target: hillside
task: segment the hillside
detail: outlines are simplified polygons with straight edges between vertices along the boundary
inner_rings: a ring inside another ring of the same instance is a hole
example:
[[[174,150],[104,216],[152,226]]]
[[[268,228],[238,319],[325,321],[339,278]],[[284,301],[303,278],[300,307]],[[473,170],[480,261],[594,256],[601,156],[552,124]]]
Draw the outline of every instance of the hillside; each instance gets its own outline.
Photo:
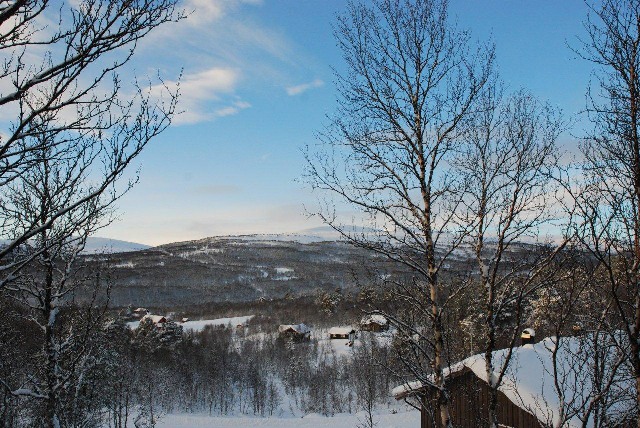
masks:
[[[370,278],[364,265],[375,265],[384,270],[389,268],[385,260],[371,253],[338,241],[326,241],[321,238],[303,237],[296,235],[250,235],[246,236],[212,237],[200,240],[174,243],[140,251],[122,253],[86,256],[86,261],[105,265],[112,285],[111,303],[115,306],[178,306],[208,302],[240,302],[283,297],[288,294],[295,296],[313,294],[321,290],[356,289]]]
[[[330,239],[336,236],[305,234],[282,234],[278,235],[249,235],[212,237],[198,240],[173,243],[143,250],[118,253],[85,255],[85,260],[92,264],[101,264],[112,284],[111,302],[112,306],[183,306],[213,302],[247,302],[262,299],[278,299],[287,295],[296,296],[314,295],[321,291],[333,291],[339,288],[346,292],[358,289],[362,286],[380,282],[382,277],[388,278],[400,275],[401,269],[381,256],[340,241]],[[460,248],[448,256],[448,261],[443,266],[445,275],[474,272],[475,264],[469,261],[473,257],[470,248]],[[509,260],[520,260],[535,254],[535,246],[530,244],[518,244],[509,251]]]

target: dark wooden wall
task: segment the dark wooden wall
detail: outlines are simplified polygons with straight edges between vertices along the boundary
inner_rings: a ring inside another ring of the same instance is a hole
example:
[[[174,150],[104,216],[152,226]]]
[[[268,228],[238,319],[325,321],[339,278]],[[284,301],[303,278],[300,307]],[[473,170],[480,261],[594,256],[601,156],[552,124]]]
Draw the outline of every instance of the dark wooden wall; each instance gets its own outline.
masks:
[[[489,400],[489,386],[477,377],[470,370],[465,373],[449,380],[447,384],[450,392],[451,400],[450,411],[454,428],[474,428],[487,426],[487,412]],[[499,423],[510,427],[527,428],[536,428],[541,427],[536,417],[512,403],[503,393],[498,392],[498,405],[497,410]],[[439,411],[434,397],[426,397],[423,401],[421,416],[421,428],[440,428]]]

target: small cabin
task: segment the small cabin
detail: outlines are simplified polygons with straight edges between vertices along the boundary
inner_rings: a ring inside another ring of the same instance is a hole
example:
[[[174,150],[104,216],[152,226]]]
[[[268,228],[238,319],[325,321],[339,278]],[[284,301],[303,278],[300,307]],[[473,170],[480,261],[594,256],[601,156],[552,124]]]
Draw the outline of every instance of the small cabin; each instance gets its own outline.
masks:
[[[347,339],[351,341],[355,339],[356,332],[354,328],[350,327],[331,327],[328,332],[330,339]]]
[[[563,345],[557,349],[557,338],[547,338],[538,343],[533,343],[513,348],[511,362],[497,391],[497,416],[498,427],[538,428],[542,426],[561,426],[565,427],[584,426],[580,415],[568,416],[570,420],[560,421],[561,409],[554,387],[553,366],[559,365],[564,376],[564,391],[568,397],[582,397],[585,390],[593,392],[590,377],[583,377],[572,368],[576,360],[572,350],[591,345],[581,337],[564,338]],[[443,369],[443,373],[450,399],[449,410],[453,426],[457,428],[473,428],[487,425],[490,396],[491,391],[488,382],[487,366],[484,354],[477,354]],[[442,426],[437,398],[438,392],[432,384],[434,375],[425,375],[425,382],[419,380],[407,382],[393,389],[392,394],[398,400],[404,399],[418,405],[421,409],[421,428],[437,428]],[[634,396],[616,404],[616,411],[623,415],[638,405]],[[632,385],[632,381],[621,373],[613,379],[616,390],[623,390]],[[493,361],[499,365],[509,353],[509,349],[493,351]],[[587,426],[593,426],[593,415],[587,417]],[[614,426],[626,427],[632,425],[622,421]],[[498,376],[497,366],[492,376]],[[535,338],[535,332],[526,333]]]
[[[521,343],[522,345],[533,344],[535,343],[535,333],[534,329],[530,328],[525,328],[521,334]]]
[[[389,329],[388,319],[382,315],[376,314],[371,314],[363,317],[360,323],[360,330],[363,331],[379,332],[386,331]]]
[[[145,322],[143,321],[149,320],[157,327],[164,327],[164,325],[167,321],[166,317],[159,315],[146,314],[146,315],[142,317],[141,322]]]
[[[137,308],[132,312],[132,316],[135,318],[139,318],[139,319],[143,317],[149,313],[149,310],[145,308],[141,307],[138,308]]]
[[[279,336],[284,338],[291,339],[297,342],[306,341],[310,340],[311,329],[303,323],[293,325],[279,325],[278,330]]]

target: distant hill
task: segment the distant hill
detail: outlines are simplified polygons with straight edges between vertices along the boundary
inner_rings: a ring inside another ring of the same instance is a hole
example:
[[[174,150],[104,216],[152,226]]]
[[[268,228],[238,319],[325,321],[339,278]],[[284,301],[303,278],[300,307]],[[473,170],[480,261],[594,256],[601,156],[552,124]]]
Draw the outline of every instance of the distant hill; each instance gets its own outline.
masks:
[[[192,304],[211,302],[240,302],[283,297],[288,294],[294,296],[311,295],[323,290],[332,292],[338,288],[345,292],[357,290],[362,285],[371,281],[366,265],[377,265],[382,269],[391,268],[385,260],[376,255],[343,242],[301,234],[221,236],[192,241],[172,243],[142,250],[104,254],[86,254],[85,259],[90,265],[94,263],[108,269],[108,277],[112,284],[111,301],[114,306],[184,306]]]
[[[198,240],[172,243],[136,251],[141,245],[120,241],[103,243],[112,245],[109,254],[86,254],[85,260],[109,271],[107,277],[112,284],[111,303],[115,306],[155,307],[162,306],[185,306],[213,302],[248,302],[260,299],[277,299],[288,295],[295,296],[316,295],[320,292],[340,290],[344,293],[357,293],[362,286],[373,285],[407,274],[404,268],[375,253],[355,247],[344,241],[340,241],[338,234],[329,230],[313,229],[299,233],[285,234],[261,234],[211,237]],[[468,262],[474,257],[470,247],[460,247],[451,254],[443,268],[450,273],[474,271],[475,263]],[[535,246],[519,243],[510,250],[509,259],[518,260],[535,250]]]
[[[99,237],[89,237],[83,252],[84,254],[107,253],[114,253],[138,251],[150,248],[150,246],[142,244],[119,240]]]

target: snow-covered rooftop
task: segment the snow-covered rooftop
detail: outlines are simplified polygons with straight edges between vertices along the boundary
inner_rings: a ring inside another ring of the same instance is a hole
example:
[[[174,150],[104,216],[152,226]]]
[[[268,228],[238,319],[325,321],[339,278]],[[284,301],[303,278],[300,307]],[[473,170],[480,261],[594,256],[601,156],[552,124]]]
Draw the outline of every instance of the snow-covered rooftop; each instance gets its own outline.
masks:
[[[141,321],[150,320],[155,324],[166,322],[166,318],[164,316],[158,315],[147,314],[141,318]]]
[[[299,323],[301,324],[291,325],[280,325],[278,329],[279,332],[281,333],[291,329],[300,334],[304,334],[309,333],[311,332],[310,328],[303,323]]]
[[[386,325],[388,321],[387,320],[383,315],[377,314],[370,314],[372,315],[367,315],[361,319],[361,324],[363,324],[376,323],[380,325]]]

